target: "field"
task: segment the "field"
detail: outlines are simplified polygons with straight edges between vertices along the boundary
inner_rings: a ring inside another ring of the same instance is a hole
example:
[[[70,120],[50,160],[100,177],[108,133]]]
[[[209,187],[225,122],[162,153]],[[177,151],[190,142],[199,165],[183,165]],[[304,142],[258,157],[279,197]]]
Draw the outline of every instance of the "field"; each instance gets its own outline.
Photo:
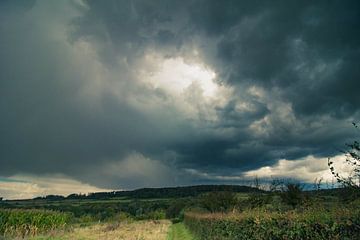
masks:
[[[216,191],[193,193],[189,196],[181,193],[181,197],[175,197],[164,194],[164,199],[157,195],[153,199],[147,195],[125,196],[109,198],[93,199],[82,197],[75,199],[60,199],[46,198],[17,201],[0,201],[0,235],[10,239],[22,238],[35,240],[46,239],[58,240],[73,239],[117,239],[140,240],[152,239],[177,240],[211,240],[274,239],[360,239],[360,201],[359,194],[345,189],[339,189],[316,191],[303,191],[299,188],[292,188],[282,191],[274,191],[268,192],[255,189],[251,192],[239,192],[221,191],[217,187]]]
[[[70,231],[63,233],[57,233],[50,236],[38,236],[29,239],[34,240],[52,240],[92,240],[100,239],[109,240],[122,240],[166,240],[166,239],[171,222],[166,220],[156,221],[152,221],[148,220],[146,221],[137,221],[127,222],[127,221],[116,223],[98,224],[94,224],[89,226],[83,227],[77,227]]]
[[[3,235],[11,237],[12,236],[20,236],[22,237],[27,236],[31,236],[46,232],[53,231],[57,229],[65,229],[69,224],[71,218],[70,214],[51,211],[37,210],[0,210],[0,231]]]

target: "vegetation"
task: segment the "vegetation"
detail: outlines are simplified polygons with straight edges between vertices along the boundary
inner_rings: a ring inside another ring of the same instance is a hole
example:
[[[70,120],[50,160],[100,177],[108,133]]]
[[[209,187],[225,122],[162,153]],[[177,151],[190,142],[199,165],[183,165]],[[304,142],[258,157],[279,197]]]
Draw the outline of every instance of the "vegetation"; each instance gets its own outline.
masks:
[[[200,206],[211,212],[222,212],[227,211],[236,206],[237,201],[235,193],[231,192],[212,192],[202,195],[200,201]]]
[[[171,226],[168,233],[167,240],[195,240],[194,237],[191,233],[186,227],[183,223],[176,223]]]
[[[345,154],[346,160],[346,164],[348,164],[352,170],[347,177],[342,176],[336,169],[333,162],[329,157],[328,161],[328,165],[332,174],[342,186],[342,198],[345,202],[354,200],[360,197],[360,144],[358,141],[354,141],[351,143],[346,144],[347,148],[348,149],[340,151]],[[352,123],[355,129],[359,130],[359,126],[355,123]]]
[[[145,221],[125,221],[117,223],[94,224],[89,226],[83,227],[76,227],[71,231],[69,231],[54,235],[44,235],[31,238],[30,240],[100,240],[114,240],[118,239],[131,240],[165,240],[167,236],[168,230],[171,223],[165,220],[159,221],[152,221],[149,220]]]
[[[354,143],[346,144],[347,148],[346,150],[340,151],[345,154],[346,158],[346,163],[351,166],[352,170],[349,176],[348,177],[344,177],[339,174],[336,170],[334,166],[334,162],[330,160],[330,157],[328,160],[328,165],[333,175],[337,180],[339,183],[343,184],[344,187],[348,187],[360,190],[360,143],[357,141],[352,142]],[[356,129],[359,129],[358,125],[354,122],[353,124]]]
[[[298,183],[286,183],[285,185],[285,189],[280,195],[281,198],[284,203],[293,207],[294,208],[299,205],[304,201],[304,195],[302,190],[303,190],[302,186]]]
[[[70,223],[71,219],[71,215],[64,213],[56,212],[52,211],[36,210],[8,210],[0,209],[0,231],[1,235],[8,236],[19,236],[23,237],[28,236],[33,236],[37,234],[56,230],[63,229]]]
[[[184,220],[187,227],[201,240],[220,239],[224,240],[239,239],[320,239],[360,239],[360,228],[359,209],[353,210],[342,208],[328,211],[312,209],[302,212],[291,211],[282,213],[278,212],[270,212],[262,210],[252,210],[234,214],[210,213],[211,214],[186,213]]]
[[[142,198],[118,197],[95,199],[62,198],[57,196],[29,200],[13,201],[3,200],[0,204],[0,217],[1,235],[22,237],[35,235],[33,239],[122,239],[151,239],[195,239],[199,240],[266,239],[360,239],[360,197],[355,197],[348,201],[343,201],[344,188],[334,189],[321,189],[317,184],[313,191],[305,191],[299,183],[280,180],[274,180],[267,192],[260,187],[248,189],[244,192],[230,191],[224,191],[224,187],[219,187],[220,191],[214,191],[201,193],[197,192],[195,197],[189,190],[194,188],[184,188],[185,193],[176,192],[183,198]],[[204,185],[201,189],[210,189]]]
[[[351,144],[347,144],[348,149],[342,152],[346,155],[346,162],[354,169],[348,177],[344,177],[337,173],[330,158],[328,163],[330,170],[342,187],[337,189],[321,190],[322,178],[315,180],[315,191],[305,191],[300,183],[278,180],[273,181],[268,192],[259,192],[249,193],[249,198],[241,200],[227,196],[225,201],[222,193],[215,193],[204,195],[204,201],[200,201],[202,210],[192,208],[187,210],[184,215],[184,224],[199,240],[270,239],[360,239],[360,143],[355,141]],[[255,184],[256,188],[260,189],[259,179],[256,177]],[[355,128],[359,127],[354,123]]]
[[[37,200],[46,200],[55,201],[67,199],[70,200],[80,199],[85,200],[85,199],[92,200],[98,200],[119,198],[142,199],[170,198],[196,197],[198,195],[210,192],[218,192],[222,191],[229,192],[242,192],[240,193],[249,192],[253,192],[254,188],[246,186],[232,185],[198,185],[196,186],[175,187],[161,188],[144,188],[131,191],[124,191],[102,192],[91,193],[87,195],[85,194],[78,194],[74,193],[66,197],[54,195],[47,195],[49,196],[34,198]]]

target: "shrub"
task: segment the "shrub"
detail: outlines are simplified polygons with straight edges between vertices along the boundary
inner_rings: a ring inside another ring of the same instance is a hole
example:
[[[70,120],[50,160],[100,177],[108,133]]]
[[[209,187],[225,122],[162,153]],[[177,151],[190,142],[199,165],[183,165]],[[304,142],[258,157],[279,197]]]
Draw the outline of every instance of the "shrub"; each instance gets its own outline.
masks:
[[[280,195],[281,198],[284,203],[289,205],[293,207],[294,208],[298,205],[299,205],[303,202],[304,198],[303,194],[302,187],[299,183],[286,183],[285,186],[284,190]]]
[[[211,212],[219,212],[219,211],[223,212],[227,211],[232,208],[237,204],[236,194],[232,192],[213,192],[202,195],[200,198],[200,206]]]

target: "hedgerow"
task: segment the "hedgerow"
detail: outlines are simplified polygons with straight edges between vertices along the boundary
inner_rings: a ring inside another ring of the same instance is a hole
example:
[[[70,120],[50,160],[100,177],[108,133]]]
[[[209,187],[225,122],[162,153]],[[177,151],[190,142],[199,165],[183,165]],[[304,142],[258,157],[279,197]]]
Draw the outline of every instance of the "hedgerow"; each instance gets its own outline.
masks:
[[[313,209],[302,212],[290,211],[285,213],[273,212],[268,212],[261,210],[251,210],[240,213],[232,214],[213,214],[195,213],[189,212],[185,213],[184,221],[187,226],[199,240],[256,240],[270,239],[273,240],[280,239],[289,240],[312,239],[324,240],[333,239],[360,239],[360,214],[359,210],[340,209],[328,210],[316,210]]]

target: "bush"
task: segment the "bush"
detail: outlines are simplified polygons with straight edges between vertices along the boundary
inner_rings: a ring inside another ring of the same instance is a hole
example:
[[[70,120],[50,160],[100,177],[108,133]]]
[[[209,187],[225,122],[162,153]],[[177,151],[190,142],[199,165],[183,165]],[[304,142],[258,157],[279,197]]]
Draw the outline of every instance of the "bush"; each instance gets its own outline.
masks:
[[[202,195],[200,198],[200,206],[211,212],[225,212],[234,207],[237,203],[236,194],[232,192],[212,192]]]
[[[304,199],[302,188],[302,186],[298,183],[287,183],[286,185],[285,183],[285,188],[283,192],[280,195],[281,198],[284,203],[293,207],[294,208],[302,203]]]

